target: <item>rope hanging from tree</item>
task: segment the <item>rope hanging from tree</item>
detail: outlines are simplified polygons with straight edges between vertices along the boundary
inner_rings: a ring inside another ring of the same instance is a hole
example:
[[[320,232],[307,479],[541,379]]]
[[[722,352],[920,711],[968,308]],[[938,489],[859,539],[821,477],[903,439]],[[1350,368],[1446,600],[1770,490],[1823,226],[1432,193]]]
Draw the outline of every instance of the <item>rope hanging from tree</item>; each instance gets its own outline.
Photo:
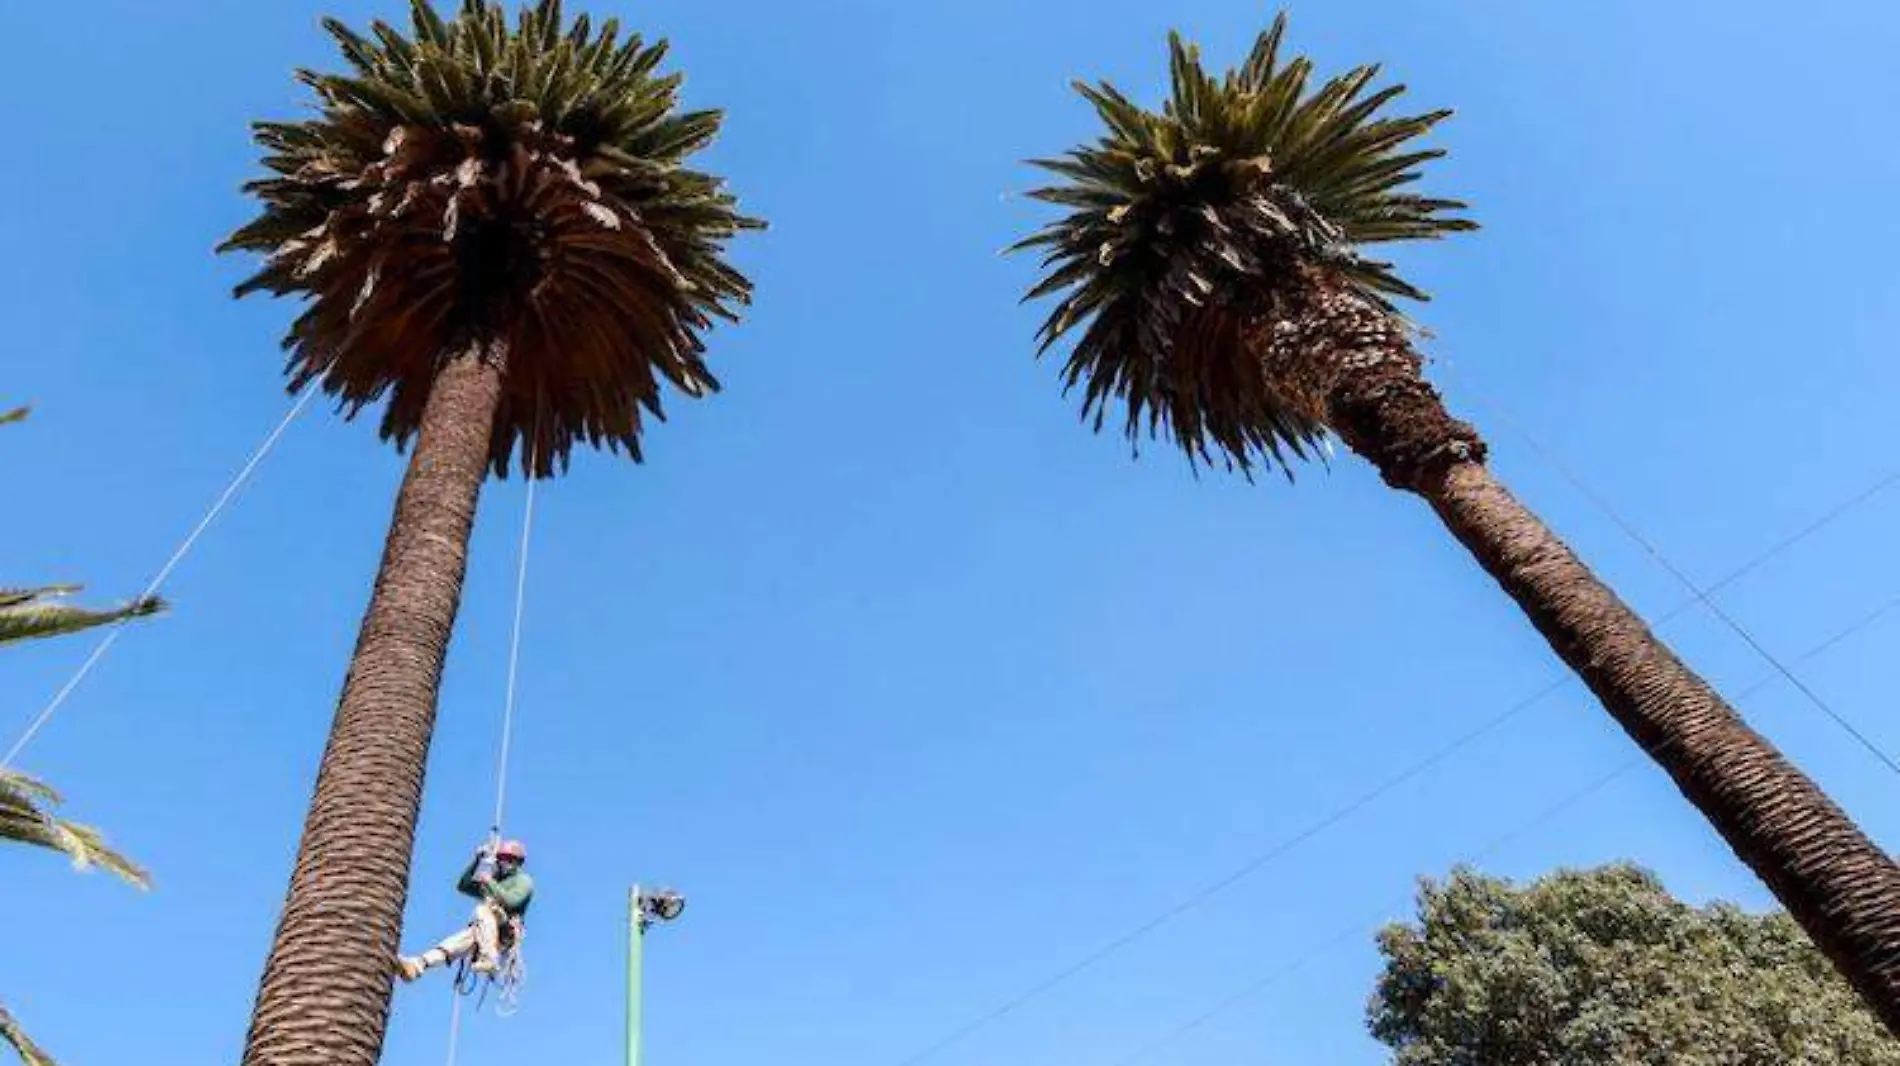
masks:
[[[489,838],[490,854],[498,847],[502,839],[513,744],[513,727],[518,701],[519,662],[536,496],[535,457],[531,454],[518,550],[518,561],[504,695],[504,705],[496,774],[496,796]],[[456,1066],[464,997],[482,991],[477,1010],[486,999],[485,984],[493,983],[497,994],[497,1014],[504,1017],[514,1014],[520,989],[527,976],[519,934],[506,953],[502,967],[487,983],[469,969],[465,959],[458,968],[451,985],[452,1005],[447,1056],[447,1066]]]

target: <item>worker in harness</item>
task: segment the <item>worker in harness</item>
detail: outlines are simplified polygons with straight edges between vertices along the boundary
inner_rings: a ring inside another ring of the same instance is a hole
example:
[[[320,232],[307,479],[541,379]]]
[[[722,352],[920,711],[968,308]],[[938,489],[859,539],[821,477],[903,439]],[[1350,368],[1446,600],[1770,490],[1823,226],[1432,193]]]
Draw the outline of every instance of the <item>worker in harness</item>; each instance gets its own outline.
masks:
[[[470,970],[478,974],[493,974],[498,970],[503,952],[517,943],[534,891],[532,879],[525,871],[526,849],[522,842],[510,840],[493,849],[492,855],[487,845],[478,852],[458,882],[458,891],[479,901],[468,926],[417,957],[404,957],[398,961],[403,980],[413,982],[427,971],[473,954]]]

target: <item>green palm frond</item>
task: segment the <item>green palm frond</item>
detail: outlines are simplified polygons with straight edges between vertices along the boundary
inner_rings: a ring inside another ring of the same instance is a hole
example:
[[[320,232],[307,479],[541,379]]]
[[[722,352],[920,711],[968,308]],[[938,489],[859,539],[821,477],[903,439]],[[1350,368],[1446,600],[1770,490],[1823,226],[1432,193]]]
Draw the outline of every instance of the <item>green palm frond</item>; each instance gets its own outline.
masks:
[[[255,125],[266,176],[247,185],[262,212],[221,246],[266,255],[262,269],[237,290],[303,297],[308,303],[285,339],[292,390],[315,384],[340,399],[349,415],[383,401],[382,434],[402,446],[415,434],[436,366],[477,339],[499,339],[508,345],[506,389],[490,459],[497,474],[506,473],[516,446],[532,444],[537,476],[562,468],[576,442],[605,446],[639,458],[643,414],[661,418],[660,379],[693,397],[718,389],[705,360],[702,333],[750,301],[751,283],[723,259],[729,238],[764,224],[743,215],[721,181],[685,164],[720,131],[721,113],[678,108],[679,75],[658,74],[668,46],[623,32],[617,20],[567,19],[558,0],[542,0],[510,19],[496,0],[465,0],[454,18],[441,17],[426,0],[413,0],[408,31],[377,21],[363,34],[333,19],[325,23],[348,69],[342,73],[298,72],[317,100],[316,118]]]
[[[145,597],[114,609],[90,610],[64,603],[64,598],[79,591],[77,586],[59,585],[24,589],[0,589],[0,644],[68,634],[159,613],[165,609],[165,603],[156,597]],[[21,407],[0,415],[0,425],[22,421],[29,413],[29,408]]]
[[[1066,387],[1082,389],[1083,414],[1100,430],[1111,406],[1124,405],[1128,437],[1161,436],[1178,443],[1195,463],[1219,457],[1243,470],[1308,456],[1325,431],[1311,413],[1278,397],[1249,353],[1252,331],[1271,328],[1277,297],[1324,276],[1389,310],[1396,298],[1423,299],[1425,295],[1365,249],[1384,242],[1431,239],[1474,228],[1457,202],[1407,192],[1441,151],[1415,145],[1450,113],[1388,115],[1403,86],[1374,89],[1380,69],[1366,65],[1316,84],[1310,59],[1284,56],[1285,16],[1260,36],[1245,63],[1217,78],[1204,68],[1197,49],[1170,36],[1171,95],[1159,112],[1142,108],[1107,83],[1076,85],[1106,128],[1100,140],[1035,164],[1062,180],[1029,195],[1065,212],[1012,250],[1041,250],[1044,275],[1026,297],[1057,299],[1038,336],[1042,351],[1080,330],[1063,375]]]
[[[141,889],[150,888],[149,874],[133,861],[107,846],[101,833],[95,828],[59,819],[51,811],[61,803],[61,796],[45,783],[16,771],[0,769],[0,842],[19,843],[55,851],[65,855],[81,870],[96,868],[112,874]]]
[[[5,1006],[0,1004],[0,1042],[12,1048],[26,1066],[57,1066],[54,1060],[32,1041]]]
[[[61,802],[59,795],[47,784],[15,771],[0,769],[0,842],[20,843],[59,852],[71,859],[77,869],[103,869],[143,890],[151,886],[148,873],[127,857],[109,847],[97,829],[56,818],[50,810]],[[64,634],[162,611],[163,603],[152,596],[113,611],[87,611],[57,601],[79,590],[76,586],[50,586],[28,589],[0,589],[0,643]],[[0,1003],[0,1042],[14,1051],[25,1066],[57,1066],[55,1060],[37,1045],[5,1006]],[[22,421],[29,413],[28,407],[0,412],[0,425]]]
[[[76,586],[52,586],[42,588],[14,590],[0,588],[0,645],[19,641],[64,635],[161,613],[166,607],[164,601],[154,596],[145,597],[113,609],[91,610],[63,602],[64,597],[78,590]]]

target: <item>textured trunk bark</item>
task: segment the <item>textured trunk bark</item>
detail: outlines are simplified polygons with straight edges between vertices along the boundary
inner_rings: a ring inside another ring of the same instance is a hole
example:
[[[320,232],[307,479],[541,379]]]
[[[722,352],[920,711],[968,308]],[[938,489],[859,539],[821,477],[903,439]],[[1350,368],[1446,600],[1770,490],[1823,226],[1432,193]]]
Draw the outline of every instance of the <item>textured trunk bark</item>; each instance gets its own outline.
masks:
[[[1274,329],[1253,335],[1267,373],[1276,386],[1335,429],[1352,449],[1374,463],[1389,484],[1419,494],[1529,617],[1561,659],[1580,676],[1614,718],[1667,773],[1741,858],[1768,886],[1895,1035],[1900,1035],[1900,869],[1818,787],[1741,719],[1711,687],[1685,665],[1547,526],[1506,491],[1483,463],[1485,446],[1473,428],[1452,418],[1421,372],[1422,362],[1396,319],[1342,287],[1322,280],[1274,308]]]
[[[1688,667],[1532,513],[1513,497],[1484,465],[1454,464],[1419,489],[1447,526],[1525,611],[1556,652],[1585,682],[1615,719],[1666,771],[1745,863],[1761,877],[1895,1034],[1900,1036],[1900,869],[1828,796],[1735,713],[1713,689]]]
[[[432,386],[412,459],[399,492],[384,554],[320,769],[285,907],[264,972],[242,1062],[247,1066],[373,1066],[380,1057],[387,1024],[413,845],[440,680],[463,585],[468,540],[486,470],[493,423],[502,392],[505,351],[476,347],[446,362]]]

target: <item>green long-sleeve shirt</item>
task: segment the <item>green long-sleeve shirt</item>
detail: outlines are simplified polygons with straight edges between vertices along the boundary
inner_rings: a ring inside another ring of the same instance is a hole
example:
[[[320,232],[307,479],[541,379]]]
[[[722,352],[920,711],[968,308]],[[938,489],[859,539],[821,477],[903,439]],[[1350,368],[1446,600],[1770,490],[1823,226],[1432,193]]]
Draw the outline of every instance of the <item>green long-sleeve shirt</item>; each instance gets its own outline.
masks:
[[[520,918],[525,917],[532,899],[534,888],[532,879],[525,871],[518,868],[512,873],[485,881],[478,880],[476,876],[482,858],[478,856],[469,865],[459,880],[458,891],[465,895],[494,902],[509,916]]]

